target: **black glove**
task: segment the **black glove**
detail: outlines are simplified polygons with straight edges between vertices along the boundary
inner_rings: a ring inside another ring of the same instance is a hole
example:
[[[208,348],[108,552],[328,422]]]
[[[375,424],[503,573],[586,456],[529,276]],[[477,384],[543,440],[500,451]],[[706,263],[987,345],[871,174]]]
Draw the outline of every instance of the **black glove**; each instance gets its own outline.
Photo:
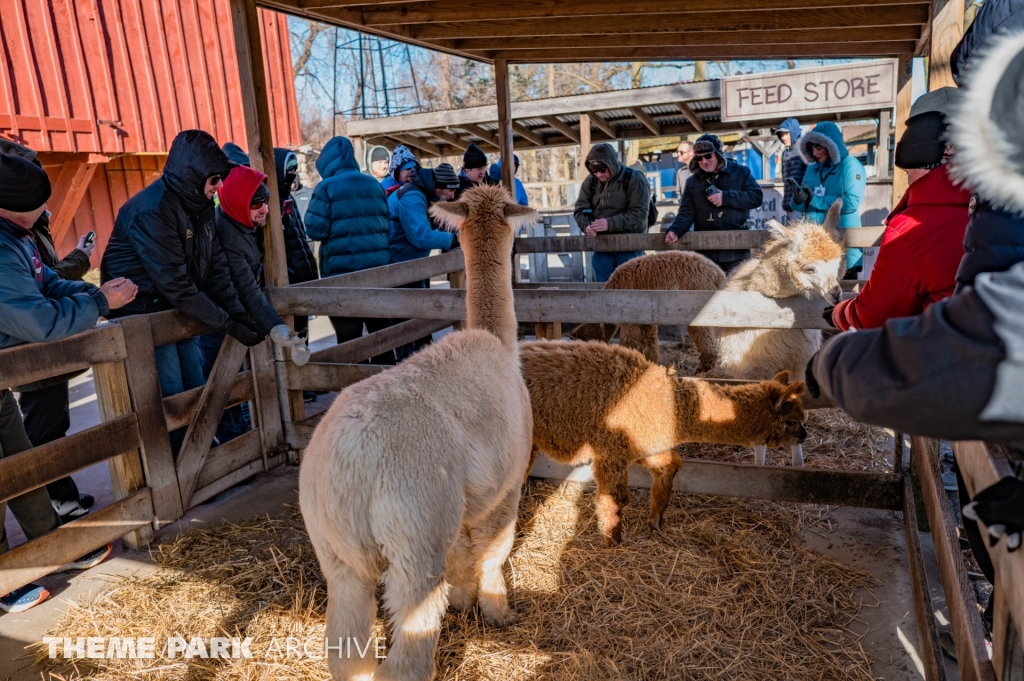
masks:
[[[794,204],[806,204],[810,199],[811,191],[805,186],[801,186],[793,188],[792,200]]]
[[[830,326],[834,328],[838,328],[834,322],[832,316],[835,306],[825,307],[822,313],[822,317]]]
[[[807,389],[808,395],[812,398],[816,399],[820,398],[821,394],[820,386],[813,374],[813,364],[816,356],[815,354],[808,363],[805,370],[805,385]]]
[[[265,339],[267,333],[254,324],[248,321],[242,322],[236,321],[232,321],[227,328],[227,333],[244,345],[251,347],[257,345]]]
[[[1019,548],[1021,541],[1021,533],[1024,529],[1024,481],[1013,477],[1006,477],[978,493],[970,504],[963,507],[962,512],[963,516],[972,520],[979,520],[988,528],[990,546],[994,546],[1005,533],[1007,537],[1007,549],[1012,552]]]

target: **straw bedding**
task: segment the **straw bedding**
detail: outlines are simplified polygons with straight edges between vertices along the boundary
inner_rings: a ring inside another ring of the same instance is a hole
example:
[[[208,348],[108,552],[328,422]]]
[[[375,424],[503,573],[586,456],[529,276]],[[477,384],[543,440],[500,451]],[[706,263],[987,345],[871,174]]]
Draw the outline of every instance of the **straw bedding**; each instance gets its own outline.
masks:
[[[529,482],[523,494],[517,542],[508,568],[510,595],[521,621],[506,630],[489,629],[475,613],[448,613],[438,649],[438,678],[511,680],[726,679],[871,679],[870,660],[852,631],[865,629],[856,619],[863,600],[872,603],[870,574],[800,547],[800,531],[828,523],[828,509],[675,494],[667,514],[664,534],[655,534],[646,527],[647,493],[637,489],[626,512],[625,543],[606,550],[593,517],[593,494],[574,483]],[[91,603],[74,605],[52,633],[61,636],[154,636],[159,642],[170,636],[252,636],[253,659],[73,660],[48,660],[44,646],[35,651],[53,679],[239,680],[330,679],[323,660],[286,654],[285,637],[311,642],[311,652],[324,633],[325,588],[296,506],[288,514],[189,532],[154,548],[153,557],[161,568],[149,577],[124,579]],[[377,633],[387,635],[380,619]]]

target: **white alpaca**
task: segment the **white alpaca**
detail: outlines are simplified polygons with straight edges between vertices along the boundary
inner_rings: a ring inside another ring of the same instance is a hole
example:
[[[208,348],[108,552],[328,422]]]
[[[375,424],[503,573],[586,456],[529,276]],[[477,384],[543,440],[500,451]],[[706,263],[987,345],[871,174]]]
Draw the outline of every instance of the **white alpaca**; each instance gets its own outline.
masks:
[[[830,208],[823,225],[800,220],[785,227],[774,221],[769,222],[771,236],[761,255],[741,265],[729,278],[724,287],[725,291],[755,291],[772,298],[807,297],[821,295],[833,305],[840,300],[839,278],[845,270],[844,251],[838,225],[842,202],[838,199]],[[731,378],[766,381],[780,371],[787,371],[797,380],[804,380],[807,362],[821,346],[821,331],[806,329],[763,329],[719,328],[718,333],[719,367]],[[798,445],[793,448],[794,465],[803,465],[802,449]],[[765,446],[759,446],[754,452],[757,464],[764,464]]]
[[[347,388],[338,397],[313,435],[301,466],[299,498],[303,516],[328,585],[327,639],[331,647],[350,638],[364,646],[372,632],[377,610],[373,591],[384,573],[384,601],[391,615],[392,641],[385,660],[378,668],[372,647],[364,653],[329,650],[328,664],[335,681],[376,679],[429,681],[435,674],[434,655],[445,607],[471,608],[477,602],[486,621],[500,627],[516,620],[508,604],[502,567],[512,547],[521,488],[532,453],[532,418],[529,397],[520,369],[511,283],[511,252],[514,228],[536,219],[536,212],[516,205],[503,188],[485,187],[468,191],[459,203],[433,206],[432,215],[459,229],[466,260],[468,330],[453,333],[389,370]]]

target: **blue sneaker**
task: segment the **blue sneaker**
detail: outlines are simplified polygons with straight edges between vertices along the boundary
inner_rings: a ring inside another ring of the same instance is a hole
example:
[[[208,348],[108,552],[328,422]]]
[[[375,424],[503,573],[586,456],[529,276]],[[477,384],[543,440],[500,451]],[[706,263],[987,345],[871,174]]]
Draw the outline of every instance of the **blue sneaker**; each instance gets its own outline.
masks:
[[[25,611],[41,603],[49,598],[50,594],[45,587],[35,584],[30,584],[15,590],[0,598],[0,609],[5,612],[18,613]]]
[[[103,562],[112,550],[112,544],[107,544],[59,568],[52,573],[58,573],[71,570],[82,570],[91,568]]]

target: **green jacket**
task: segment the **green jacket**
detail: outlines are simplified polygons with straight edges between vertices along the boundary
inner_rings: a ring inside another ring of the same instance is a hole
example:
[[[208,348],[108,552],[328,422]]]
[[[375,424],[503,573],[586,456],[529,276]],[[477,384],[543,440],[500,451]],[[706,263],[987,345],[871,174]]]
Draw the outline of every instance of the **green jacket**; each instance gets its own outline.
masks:
[[[620,163],[611,145],[602,143],[593,147],[587,157],[587,161],[601,161],[612,171],[612,178],[606,183],[601,183],[592,173],[584,179],[574,210],[574,216],[581,229],[588,220],[583,216],[583,211],[589,209],[593,211],[593,220],[607,218],[609,225],[608,233],[646,233],[650,200],[649,187],[645,177]]]

